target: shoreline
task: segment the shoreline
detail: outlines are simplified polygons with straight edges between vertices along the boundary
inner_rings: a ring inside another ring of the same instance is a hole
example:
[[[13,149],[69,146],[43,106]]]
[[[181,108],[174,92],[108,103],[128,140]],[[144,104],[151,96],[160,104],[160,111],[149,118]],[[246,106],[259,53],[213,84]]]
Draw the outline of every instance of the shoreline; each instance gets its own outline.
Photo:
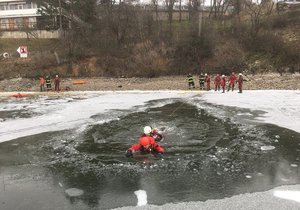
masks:
[[[186,76],[163,76],[165,77],[149,78],[108,78],[104,77],[88,78],[61,78],[61,83],[60,90],[61,93],[77,91],[115,91],[142,90],[146,91],[171,90],[189,90],[188,85],[186,80]],[[300,73],[292,74],[283,74],[282,76],[278,74],[272,73],[273,74],[268,74],[249,76],[250,75],[244,76],[243,90],[300,90]],[[40,92],[39,81],[36,79],[18,78],[0,81],[0,92],[34,92],[47,93],[47,92]],[[191,90],[200,90],[199,85],[198,74],[194,78],[196,88]],[[211,77],[211,89],[214,89],[213,78],[215,77]],[[78,81],[84,81],[84,84],[74,84]],[[54,93],[54,86],[52,81],[52,91],[48,91]],[[71,91],[65,91],[68,87]],[[234,89],[237,91],[237,84]]]

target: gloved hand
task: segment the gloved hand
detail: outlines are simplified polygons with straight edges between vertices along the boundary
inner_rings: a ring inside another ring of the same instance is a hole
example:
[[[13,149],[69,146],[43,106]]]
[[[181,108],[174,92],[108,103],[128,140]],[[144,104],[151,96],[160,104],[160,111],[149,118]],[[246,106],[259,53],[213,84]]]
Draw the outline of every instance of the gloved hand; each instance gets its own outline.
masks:
[[[133,153],[132,150],[127,150],[125,156],[129,158],[129,157],[133,157]]]

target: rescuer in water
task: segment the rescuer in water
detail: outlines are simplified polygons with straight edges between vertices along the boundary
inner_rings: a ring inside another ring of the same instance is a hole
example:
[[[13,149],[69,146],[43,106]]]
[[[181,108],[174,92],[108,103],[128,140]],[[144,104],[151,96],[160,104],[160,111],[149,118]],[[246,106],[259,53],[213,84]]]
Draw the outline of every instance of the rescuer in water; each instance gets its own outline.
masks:
[[[162,155],[165,151],[166,150],[162,147],[161,147],[159,143],[157,143],[154,137],[156,134],[159,140],[159,142],[162,138],[161,134],[157,135],[158,133],[156,130],[154,135],[153,130],[150,126],[145,126],[144,129],[144,133],[140,136],[139,143],[137,144],[133,144],[126,152],[126,157],[133,157],[134,153],[147,154],[152,154],[156,157],[162,157]]]

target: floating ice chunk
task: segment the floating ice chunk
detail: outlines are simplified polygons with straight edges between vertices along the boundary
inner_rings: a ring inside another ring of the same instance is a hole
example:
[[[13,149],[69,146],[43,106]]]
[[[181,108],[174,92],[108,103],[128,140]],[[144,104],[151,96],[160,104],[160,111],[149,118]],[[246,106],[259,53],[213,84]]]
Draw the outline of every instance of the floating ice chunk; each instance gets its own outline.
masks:
[[[138,201],[137,206],[140,206],[147,205],[147,195],[146,191],[142,190],[138,190],[133,193],[137,196]]]
[[[281,180],[285,182],[289,181],[289,179],[285,178],[280,178]]]
[[[291,167],[298,167],[298,165],[296,164],[290,164]]]
[[[273,146],[261,146],[261,150],[263,151],[272,150],[276,148]]]
[[[237,113],[238,116],[253,116],[253,114],[249,113]]]
[[[294,201],[300,202],[300,191],[287,191],[275,190],[273,194],[274,196],[285,199],[289,200],[293,200]]]
[[[84,193],[83,190],[76,188],[70,188],[66,190],[65,191],[65,192],[68,196],[73,197],[77,197],[83,194]]]

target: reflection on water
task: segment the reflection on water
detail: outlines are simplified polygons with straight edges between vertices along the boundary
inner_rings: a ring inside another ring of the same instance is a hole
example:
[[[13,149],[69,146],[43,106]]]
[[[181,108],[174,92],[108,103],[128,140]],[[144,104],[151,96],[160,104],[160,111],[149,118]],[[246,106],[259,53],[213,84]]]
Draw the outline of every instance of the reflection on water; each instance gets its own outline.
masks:
[[[65,131],[42,134],[24,138],[20,141],[13,141],[0,144],[0,165],[14,165],[33,164],[46,167],[50,171],[49,175],[66,190],[75,189],[82,193],[77,196],[69,196],[71,203],[82,202],[91,208],[98,207],[102,209],[124,206],[137,205],[137,199],[134,192],[138,190],[147,191],[148,204],[162,204],[170,202],[193,201],[222,198],[241,193],[266,190],[278,185],[285,184],[299,183],[299,160],[300,148],[299,143],[300,135],[290,130],[271,125],[259,125],[250,121],[261,113],[237,109],[211,105],[198,101],[195,105],[177,101],[162,107],[149,108],[145,111],[123,114],[119,119],[102,124],[90,125],[83,132]],[[136,143],[144,125],[151,125],[163,131],[165,138],[161,144],[167,151],[163,159],[156,158],[151,156],[142,156],[132,159],[125,158],[125,152],[132,144]],[[101,120],[101,114],[92,117]],[[153,101],[147,105],[157,103]],[[115,110],[115,114],[121,111]]]

